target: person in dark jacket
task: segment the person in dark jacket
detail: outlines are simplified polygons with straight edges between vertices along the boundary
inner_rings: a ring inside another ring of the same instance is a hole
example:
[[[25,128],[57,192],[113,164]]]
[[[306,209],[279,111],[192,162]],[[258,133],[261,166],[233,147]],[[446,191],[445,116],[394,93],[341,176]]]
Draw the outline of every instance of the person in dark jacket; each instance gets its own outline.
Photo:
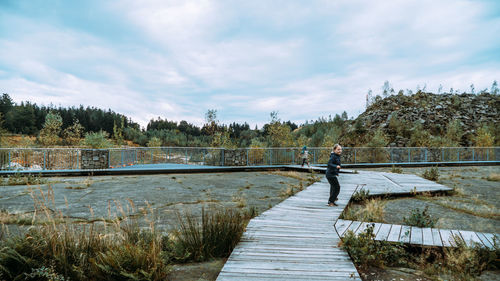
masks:
[[[333,148],[333,152],[331,153],[326,172],[326,177],[330,185],[330,196],[328,200],[328,206],[339,206],[334,202],[338,199],[337,197],[340,191],[340,187],[337,176],[341,167],[340,156],[342,152],[342,148],[339,144],[335,144]]]

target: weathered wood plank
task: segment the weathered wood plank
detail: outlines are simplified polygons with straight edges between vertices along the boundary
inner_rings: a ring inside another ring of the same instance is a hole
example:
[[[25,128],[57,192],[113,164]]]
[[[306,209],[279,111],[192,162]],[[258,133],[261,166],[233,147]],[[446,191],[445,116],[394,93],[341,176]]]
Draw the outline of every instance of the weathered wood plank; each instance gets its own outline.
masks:
[[[411,227],[411,238],[410,243],[413,244],[418,245],[422,245],[423,243],[423,233],[422,228],[416,227]]]
[[[351,232],[355,233],[357,229],[358,229],[361,224],[361,222],[357,221],[353,221],[352,223],[344,234],[344,236],[348,233],[346,232],[353,231]]]
[[[439,232],[441,236],[441,239],[443,246],[448,247],[452,246],[453,240],[453,234],[450,230],[444,229],[439,229]]]
[[[484,233],[476,233],[477,235],[485,246],[488,248],[493,249],[494,247],[493,243],[487,238],[489,237],[486,237]]]
[[[355,232],[355,235],[359,235],[360,233],[365,232],[368,227],[374,223],[368,222],[362,222],[361,224]]]
[[[401,231],[401,225],[392,225],[392,226],[386,241],[391,242],[398,242],[399,240],[400,235]]]
[[[382,241],[386,241],[389,234],[391,230],[391,224],[381,224],[381,226],[377,234],[376,235],[375,239],[378,240]]]
[[[411,235],[411,229],[412,227],[404,225],[401,226],[401,231],[400,235],[399,242],[406,243],[410,243]]]
[[[343,220],[339,219],[335,225],[336,230],[339,236],[343,236],[344,233],[352,223],[352,221]]]
[[[460,233],[463,239],[468,246],[475,246],[475,243],[479,244],[482,248],[483,247],[485,246],[476,234],[475,232],[471,231],[459,230]]]
[[[428,246],[432,246],[434,245],[433,238],[432,229],[430,228],[422,228],[422,235],[423,239],[422,244]]]
[[[443,245],[441,235],[439,231],[439,229],[433,228],[431,229],[433,238],[433,244],[437,246],[442,247]]]
[[[483,236],[490,242],[491,246],[492,249],[494,246],[495,239],[493,234],[489,233],[483,233]],[[498,246],[500,242],[500,241],[497,238],[496,242]]]

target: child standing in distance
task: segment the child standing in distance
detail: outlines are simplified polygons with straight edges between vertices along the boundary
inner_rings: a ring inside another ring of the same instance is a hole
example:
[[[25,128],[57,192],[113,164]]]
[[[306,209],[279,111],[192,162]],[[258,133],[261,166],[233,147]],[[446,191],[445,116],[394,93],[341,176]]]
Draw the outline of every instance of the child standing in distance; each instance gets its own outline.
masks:
[[[302,162],[301,167],[303,167],[306,162],[307,164],[307,166],[310,167],[308,159],[308,153],[307,146],[304,146],[301,153]]]
[[[338,174],[341,167],[340,156],[342,152],[342,148],[339,144],[335,144],[333,148],[333,152],[331,153],[326,172],[326,177],[330,185],[330,196],[328,200],[328,206],[339,206],[334,202],[338,199],[337,197],[340,191],[340,186],[338,180]]]

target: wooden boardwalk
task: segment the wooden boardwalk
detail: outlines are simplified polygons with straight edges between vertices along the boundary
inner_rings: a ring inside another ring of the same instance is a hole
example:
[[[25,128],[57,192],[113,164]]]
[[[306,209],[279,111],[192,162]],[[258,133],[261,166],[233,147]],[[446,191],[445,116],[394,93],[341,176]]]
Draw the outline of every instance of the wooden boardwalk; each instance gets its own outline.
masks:
[[[420,246],[452,247],[456,246],[456,238],[471,246],[475,244],[494,250],[494,239],[500,241],[500,234],[475,232],[462,230],[455,230],[432,228],[422,228],[418,227],[392,224],[376,223],[345,220],[338,219],[335,225],[336,230],[339,236],[344,237],[350,231],[358,234],[364,231],[369,225],[374,225],[375,240],[383,241],[408,243],[413,245]]]
[[[218,276],[217,280],[357,280],[361,280],[354,265],[346,252],[338,247],[340,238],[334,225],[343,210],[347,205],[353,193],[358,190],[363,189],[369,190],[371,195],[382,194],[447,191],[452,189],[445,186],[411,175],[360,171],[356,174],[340,174],[339,179],[341,190],[337,207],[328,207],[326,203],[329,195],[329,185],[325,178],[268,210],[250,221],[241,240],[235,248]],[[413,231],[415,240],[419,235],[417,229],[401,225],[398,232],[396,227],[389,229],[386,240],[390,241],[395,240],[410,243]],[[367,223],[344,221],[343,225],[337,224],[337,229],[341,227],[346,229],[353,228],[360,230],[359,226]],[[377,229],[377,234],[387,233],[387,227],[380,225]],[[459,232],[463,236],[474,236],[467,232]],[[407,238],[399,234],[410,232]],[[431,233],[435,234],[436,230],[431,229]],[[422,229],[422,245],[424,238]],[[448,234],[454,234],[451,230]]]
[[[360,185],[357,191],[364,190],[369,191],[369,195],[388,195],[407,194],[427,192],[433,192],[452,191],[452,188],[448,187],[412,174],[401,174],[381,172],[360,171],[353,177],[349,177],[349,181]]]
[[[356,280],[361,280],[356,269],[347,253],[337,246],[340,240],[333,226],[335,221],[348,203],[356,185],[343,183],[344,179],[352,175],[342,174],[339,178],[342,187],[339,196],[338,207],[328,207],[329,185],[325,179],[312,185],[251,220],[240,242],[234,250],[218,276],[217,280]]]

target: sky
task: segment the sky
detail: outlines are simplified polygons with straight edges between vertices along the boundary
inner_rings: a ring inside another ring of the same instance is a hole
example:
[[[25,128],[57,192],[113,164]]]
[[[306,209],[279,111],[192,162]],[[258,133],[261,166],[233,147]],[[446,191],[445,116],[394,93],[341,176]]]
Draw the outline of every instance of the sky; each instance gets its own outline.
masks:
[[[381,94],[384,82],[388,81],[395,90],[420,89],[437,92],[439,87],[469,92],[472,83],[476,91],[491,87],[493,81],[500,81],[500,0],[390,0],[385,1],[335,0],[212,1],[208,0],[118,0],[114,1],[92,0],[0,0],[0,93],[8,93],[15,102],[30,101],[40,105],[71,106],[92,106],[121,113],[145,127],[150,119],[184,120],[199,126],[204,123],[206,111],[215,109],[220,122],[226,124],[235,122],[261,126],[270,121],[270,113],[276,111],[282,121],[290,120],[298,124],[346,111],[349,117],[355,117],[364,111],[367,91]]]

